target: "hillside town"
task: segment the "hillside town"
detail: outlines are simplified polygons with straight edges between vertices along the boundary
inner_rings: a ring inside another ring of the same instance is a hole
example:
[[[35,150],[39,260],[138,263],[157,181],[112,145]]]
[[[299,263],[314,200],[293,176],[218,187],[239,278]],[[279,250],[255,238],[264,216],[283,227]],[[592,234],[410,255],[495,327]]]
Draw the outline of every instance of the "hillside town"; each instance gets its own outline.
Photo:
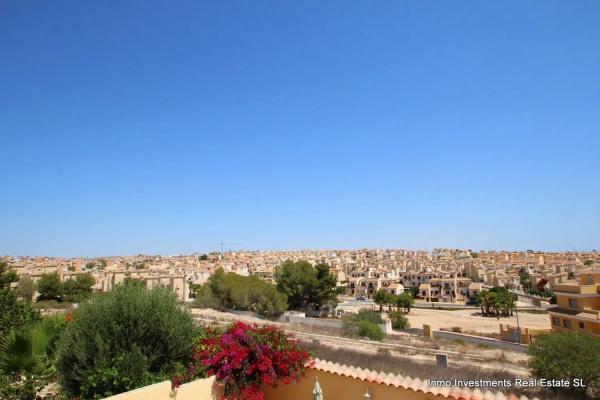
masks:
[[[362,249],[358,250],[241,251],[213,252],[207,254],[114,256],[94,258],[20,257],[1,257],[17,274],[31,277],[35,283],[44,274],[57,272],[63,282],[84,273],[93,275],[96,283],[94,289],[98,291],[107,291],[127,277],[143,280],[149,288],[159,285],[169,286],[182,301],[190,300],[190,285],[203,285],[218,268],[244,276],[257,275],[268,281],[273,281],[274,270],[286,260],[307,260],[313,264],[326,263],[337,276],[338,286],[345,287],[347,295],[369,299],[381,288],[398,295],[406,290],[418,290],[418,297],[431,302],[466,303],[473,299],[482,288],[500,286],[523,293],[522,274],[527,273],[535,289],[554,291],[556,286],[575,279],[582,274],[588,273],[600,264],[600,252],[571,252],[557,253],[533,251],[479,251],[452,249],[435,249],[431,251],[418,251],[391,249]]]

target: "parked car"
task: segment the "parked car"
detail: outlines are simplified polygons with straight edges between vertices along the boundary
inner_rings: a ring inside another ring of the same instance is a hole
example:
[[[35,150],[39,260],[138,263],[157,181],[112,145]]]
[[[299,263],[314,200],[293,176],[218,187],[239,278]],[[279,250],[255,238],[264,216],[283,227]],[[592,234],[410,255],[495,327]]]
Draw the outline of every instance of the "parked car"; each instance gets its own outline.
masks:
[[[359,301],[365,301],[366,299],[364,295],[359,295],[356,299]]]

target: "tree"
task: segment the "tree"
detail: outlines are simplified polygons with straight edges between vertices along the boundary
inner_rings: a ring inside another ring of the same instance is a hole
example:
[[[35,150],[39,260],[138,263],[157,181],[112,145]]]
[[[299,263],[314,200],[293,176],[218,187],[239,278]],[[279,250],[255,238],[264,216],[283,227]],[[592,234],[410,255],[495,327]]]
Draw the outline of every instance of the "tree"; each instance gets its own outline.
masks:
[[[275,270],[275,278],[277,282],[277,287],[279,291],[286,294],[288,299],[288,304],[290,309],[305,309],[314,308],[318,310],[326,303],[337,303],[337,297],[335,290],[337,279],[326,264],[318,264],[315,268],[307,261],[303,260],[296,262],[288,260]]]
[[[408,289],[409,293],[411,293],[411,294],[413,298],[417,298],[419,295],[419,288],[417,287],[412,287]]]
[[[588,260],[584,261],[584,265],[587,266],[592,266],[594,263],[595,262],[591,259],[586,259]]]
[[[6,262],[0,261],[0,337],[4,337],[12,330],[23,326],[28,323],[39,319],[39,313],[32,309],[30,303],[18,301],[17,291],[11,288],[11,284],[19,280],[15,271],[9,269]]]
[[[278,292],[275,286],[265,281],[254,275],[248,277],[239,275],[234,273],[225,273],[222,268],[218,268],[203,287],[196,288],[195,293],[196,299],[195,304],[202,307],[225,309],[247,310],[254,311],[267,316],[277,316],[284,312],[287,308],[287,299],[285,294]]]
[[[373,301],[378,305],[379,305],[380,310],[379,311],[381,314],[383,311],[383,306],[388,303],[389,293],[383,289],[379,289],[374,295],[373,297]]]
[[[392,324],[392,328],[396,330],[402,330],[410,328],[410,324],[408,320],[402,312],[398,311],[394,311],[387,314],[390,319]]]
[[[476,299],[477,304],[481,307],[482,314],[485,315],[489,315],[490,310],[491,306],[491,298],[490,294],[491,293],[486,290],[485,291],[481,291],[477,294]]]
[[[514,294],[510,292],[507,288],[503,287],[494,287],[490,290],[491,296],[491,306],[495,309],[496,315],[499,315],[501,311],[505,316],[512,315],[513,311],[515,308],[515,301],[516,299]]]
[[[337,286],[335,289],[335,291],[336,295],[341,296],[341,295],[345,295],[347,291],[347,288],[344,286]]]
[[[565,332],[557,332],[537,336],[534,342],[529,345],[528,352],[530,356],[529,366],[535,378],[558,379],[568,380],[572,383],[575,378],[582,379],[584,384],[592,391],[600,389],[600,341],[586,332],[577,333]],[[572,384],[570,388],[564,388],[560,390],[585,392],[585,388],[576,388]]]
[[[55,273],[46,274],[42,275],[37,284],[41,299],[54,299],[59,300],[61,297],[63,288],[58,273],[54,272]]]
[[[207,254],[203,254],[199,256],[198,259],[200,261],[206,261],[208,260],[208,256]]]
[[[62,387],[70,397],[80,397],[85,399],[106,397],[167,379],[176,370],[181,369],[189,360],[197,330],[189,312],[181,307],[176,297],[168,288],[158,287],[148,290],[135,282],[126,281],[106,293],[93,295],[90,301],[81,304],[74,314],[60,340],[56,365]]]
[[[0,261],[0,289],[10,289],[12,283],[18,282],[18,277],[15,271],[9,268],[7,263],[3,261]]]
[[[61,293],[66,301],[72,301],[79,302],[83,300],[91,294],[92,288],[96,283],[94,278],[91,274],[87,273],[76,276],[74,279],[69,279],[65,281],[62,285],[62,289]]]
[[[14,330],[8,335],[4,337],[0,340],[0,374],[16,377],[25,374],[38,375],[43,376],[50,375],[53,371],[52,364],[54,360],[57,340],[65,326],[65,318],[62,316],[45,318],[40,321],[26,325]]]
[[[32,300],[34,295],[36,291],[36,286],[34,282],[30,277],[26,276],[21,276],[17,290],[19,297],[29,302]]]
[[[532,288],[532,284],[530,274],[527,272],[525,271],[521,273],[520,278],[520,282],[523,288],[526,292]]]
[[[372,310],[366,309],[361,309],[356,315],[345,317],[342,330],[343,330],[343,335],[347,337],[366,337],[373,340],[382,340],[385,336],[385,334],[378,325],[383,323],[383,321],[380,314]]]
[[[395,297],[397,298],[396,299],[396,307],[397,305],[399,312],[401,308],[407,311],[405,313],[409,313],[411,309],[414,304],[414,300],[411,294],[407,292],[405,292]]]

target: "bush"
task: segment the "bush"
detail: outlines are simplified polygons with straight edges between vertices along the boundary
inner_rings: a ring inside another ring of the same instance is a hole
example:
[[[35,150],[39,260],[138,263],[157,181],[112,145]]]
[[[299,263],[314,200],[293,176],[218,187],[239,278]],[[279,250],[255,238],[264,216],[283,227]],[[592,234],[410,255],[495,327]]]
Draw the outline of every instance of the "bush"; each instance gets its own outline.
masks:
[[[44,300],[48,300],[55,299],[60,300],[60,296],[62,295],[62,284],[58,273],[54,272],[55,273],[46,274],[42,275],[37,284],[40,299]]]
[[[357,324],[358,329],[357,330],[358,336],[368,338],[372,340],[380,341],[384,339],[385,334],[378,325],[369,321],[359,321]]]
[[[166,379],[175,371],[181,369],[183,364],[189,360],[196,330],[190,314],[181,308],[175,296],[169,289],[162,287],[147,290],[136,282],[128,280],[104,295],[92,295],[89,302],[82,304],[75,312],[60,341],[57,363],[61,385],[68,395],[85,399],[109,396]]]
[[[80,302],[87,298],[92,292],[92,288],[96,283],[94,278],[90,273],[78,275],[75,279],[69,279],[65,281],[62,285],[61,293],[63,296],[63,300],[73,302]]]
[[[460,333],[462,332],[462,328],[457,326],[453,326],[455,327],[451,327],[451,331],[456,333]]]
[[[45,318],[38,322],[32,323],[14,330],[0,340],[0,399],[7,400],[31,400],[40,399],[37,395],[42,388],[56,379],[54,367],[56,344],[66,323],[64,316]]]
[[[225,398],[230,399],[263,399],[262,387],[267,385],[275,386],[279,383],[288,384],[296,382],[304,375],[304,369],[311,361],[310,354],[298,345],[298,341],[292,338],[281,329],[271,326],[249,326],[239,321],[229,326],[224,332],[207,329],[207,337],[201,340],[195,352],[197,356],[184,376],[175,376],[172,382],[174,386],[194,378],[215,375],[217,382],[223,386]]]
[[[28,323],[33,322],[39,319],[39,313],[33,309],[29,303],[25,302],[21,302],[18,300],[16,290],[0,289],[0,337],[4,337],[6,335],[12,330],[23,326]]]
[[[534,341],[529,347],[528,352],[531,357],[529,364],[533,374],[536,378],[559,379],[565,379],[572,380],[576,378],[582,379],[583,383],[592,391],[600,388],[600,341],[587,333],[556,332],[537,336]],[[572,384],[570,388],[563,388],[559,390],[578,392],[585,392],[585,388],[574,388]]]
[[[380,314],[372,310],[368,309],[360,309],[356,316],[353,318],[357,321],[368,321],[375,324],[382,324],[383,320]]]
[[[205,286],[195,288],[196,296],[195,306],[217,309],[233,309],[245,311],[254,311],[266,316],[280,316],[287,308],[287,299],[285,294],[279,292],[274,285],[267,282],[254,275],[247,277],[232,273],[225,273],[223,269],[219,268],[208,280]]]
[[[395,330],[403,330],[408,329],[410,328],[410,324],[408,320],[403,313],[396,311],[388,313],[388,315],[392,324],[392,328]]]
[[[19,296],[24,300],[28,302],[31,302],[36,291],[36,285],[30,277],[26,276],[21,276],[19,282],[17,291]]]
[[[366,309],[361,309],[358,314],[345,318],[342,329],[343,335],[347,337],[365,337],[374,340],[382,340],[385,336],[385,334],[378,325],[383,323],[383,321],[380,314],[372,310]]]

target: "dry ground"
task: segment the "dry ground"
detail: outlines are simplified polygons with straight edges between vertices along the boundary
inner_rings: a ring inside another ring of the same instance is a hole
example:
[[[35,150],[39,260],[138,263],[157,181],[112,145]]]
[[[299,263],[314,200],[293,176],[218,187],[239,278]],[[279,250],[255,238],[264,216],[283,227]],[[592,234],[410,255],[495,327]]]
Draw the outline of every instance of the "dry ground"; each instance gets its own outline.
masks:
[[[516,316],[510,317],[502,317],[498,319],[495,317],[487,317],[481,316],[479,311],[471,310],[470,309],[449,311],[437,310],[417,309],[413,308],[407,316],[412,328],[422,328],[423,324],[427,324],[431,325],[433,329],[460,327],[463,332],[487,334],[499,332],[499,324],[508,324],[513,326],[517,326],[517,321]],[[534,314],[523,312],[519,312],[519,318],[520,326],[532,329],[550,329],[551,327],[549,316],[546,314]]]

